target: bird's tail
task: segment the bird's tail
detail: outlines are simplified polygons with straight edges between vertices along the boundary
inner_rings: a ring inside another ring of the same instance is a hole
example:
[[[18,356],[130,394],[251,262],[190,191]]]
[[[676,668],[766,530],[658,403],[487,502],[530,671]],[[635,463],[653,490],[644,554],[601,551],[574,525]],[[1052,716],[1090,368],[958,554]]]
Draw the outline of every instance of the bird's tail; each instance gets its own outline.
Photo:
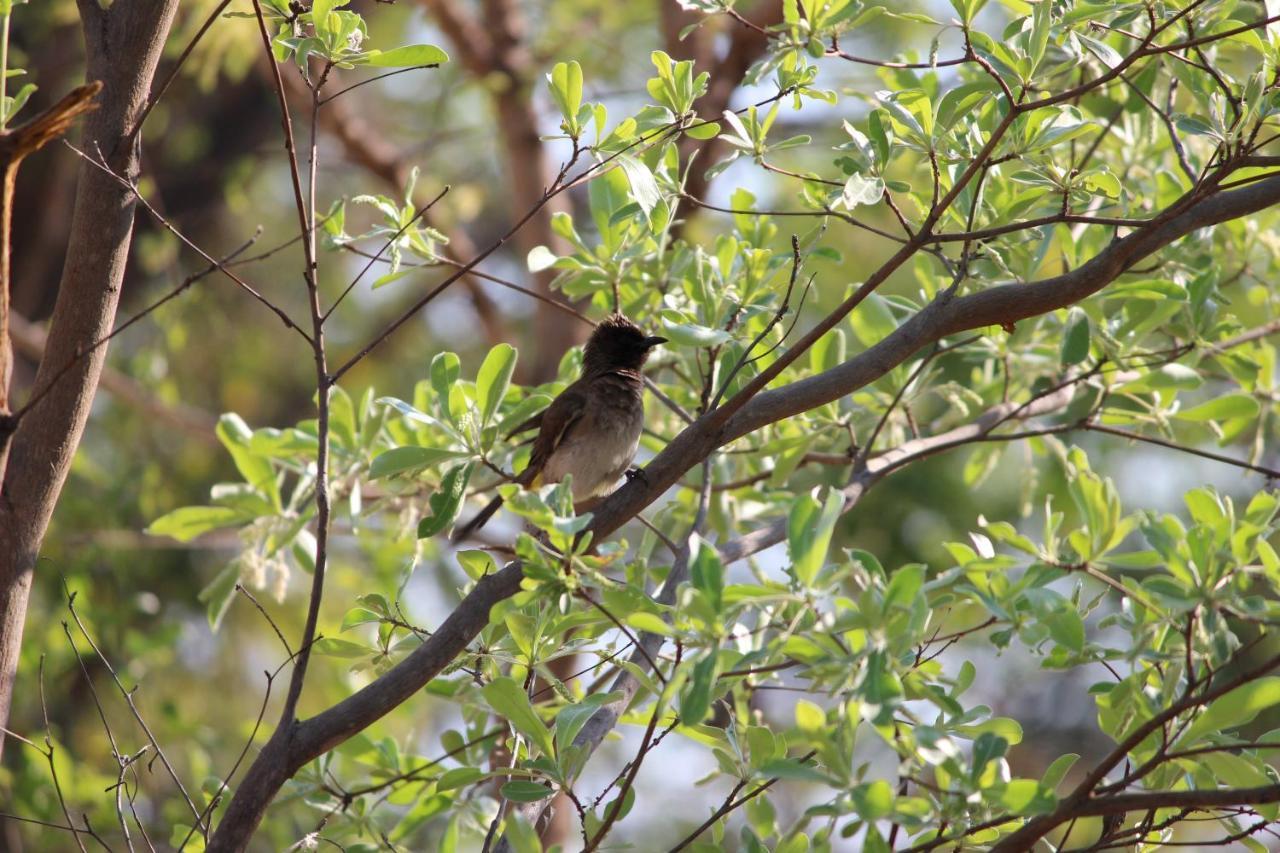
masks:
[[[475,516],[461,528],[455,531],[452,537],[454,543],[462,542],[478,530],[500,509],[504,502],[504,498],[499,495],[492,500]]]

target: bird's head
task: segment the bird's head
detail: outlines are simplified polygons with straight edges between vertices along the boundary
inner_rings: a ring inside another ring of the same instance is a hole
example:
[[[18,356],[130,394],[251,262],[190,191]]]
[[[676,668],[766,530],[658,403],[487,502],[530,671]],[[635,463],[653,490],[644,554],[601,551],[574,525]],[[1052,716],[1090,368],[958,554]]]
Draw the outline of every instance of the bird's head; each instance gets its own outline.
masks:
[[[646,336],[641,328],[620,313],[613,313],[604,319],[596,328],[587,342],[584,353],[584,366],[587,371],[622,368],[638,370],[643,366],[652,348],[667,341],[663,336]]]

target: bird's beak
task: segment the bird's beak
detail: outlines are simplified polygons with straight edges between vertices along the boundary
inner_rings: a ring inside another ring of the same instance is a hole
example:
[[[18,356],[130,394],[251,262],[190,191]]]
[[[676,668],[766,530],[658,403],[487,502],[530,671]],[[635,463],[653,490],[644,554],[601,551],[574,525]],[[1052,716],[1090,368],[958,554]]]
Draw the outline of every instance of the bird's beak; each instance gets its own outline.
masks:
[[[649,336],[644,339],[644,342],[646,349],[669,342],[667,338],[660,336]]]

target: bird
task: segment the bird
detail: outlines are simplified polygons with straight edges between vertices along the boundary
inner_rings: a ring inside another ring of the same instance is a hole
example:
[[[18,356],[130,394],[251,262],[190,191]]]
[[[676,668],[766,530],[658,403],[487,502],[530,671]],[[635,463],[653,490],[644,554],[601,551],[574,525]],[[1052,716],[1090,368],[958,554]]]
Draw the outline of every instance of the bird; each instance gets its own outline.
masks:
[[[617,311],[599,323],[584,346],[581,376],[561,392],[546,409],[513,429],[507,438],[537,428],[528,464],[513,481],[526,488],[561,482],[568,475],[572,477],[571,489],[575,504],[607,495],[630,467],[637,450],[644,422],[642,369],[653,348],[668,341],[662,336],[646,335],[640,327]],[[483,526],[501,507],[504,499],[499,495],[453,535],[453,542],[461,542]]]

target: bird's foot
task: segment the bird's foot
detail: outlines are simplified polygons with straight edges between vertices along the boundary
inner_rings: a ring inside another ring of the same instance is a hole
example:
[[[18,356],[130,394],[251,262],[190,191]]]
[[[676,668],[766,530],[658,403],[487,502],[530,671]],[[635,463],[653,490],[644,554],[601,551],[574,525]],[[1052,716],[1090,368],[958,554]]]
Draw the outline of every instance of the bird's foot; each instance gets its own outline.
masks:
[[[647,487],[650,484],[647,476],[643,469],[637,467],[628,469],[623,473],[628,484],[634,480],[638,480]]]

